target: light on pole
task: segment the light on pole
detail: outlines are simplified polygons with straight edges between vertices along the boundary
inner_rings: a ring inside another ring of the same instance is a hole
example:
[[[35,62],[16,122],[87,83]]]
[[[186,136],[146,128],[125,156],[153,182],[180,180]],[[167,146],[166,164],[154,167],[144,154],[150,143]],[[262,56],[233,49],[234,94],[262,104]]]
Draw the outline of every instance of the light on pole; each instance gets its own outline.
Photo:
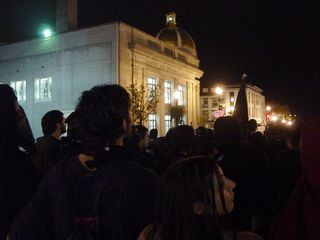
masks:
[[[175,100],[175,105],[177,106],[178,105],[179,95],[180,95],[178,90],[177,90],[173,93],[173,97]]]

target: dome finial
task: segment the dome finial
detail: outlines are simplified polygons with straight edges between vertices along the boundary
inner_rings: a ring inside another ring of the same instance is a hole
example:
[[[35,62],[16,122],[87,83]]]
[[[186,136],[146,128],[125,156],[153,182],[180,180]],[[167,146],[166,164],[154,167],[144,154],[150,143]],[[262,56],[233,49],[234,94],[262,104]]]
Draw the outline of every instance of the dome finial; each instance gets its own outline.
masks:
[[[166,14],[166,25],[169,27],[176,27],[176,15],[173,11]]]

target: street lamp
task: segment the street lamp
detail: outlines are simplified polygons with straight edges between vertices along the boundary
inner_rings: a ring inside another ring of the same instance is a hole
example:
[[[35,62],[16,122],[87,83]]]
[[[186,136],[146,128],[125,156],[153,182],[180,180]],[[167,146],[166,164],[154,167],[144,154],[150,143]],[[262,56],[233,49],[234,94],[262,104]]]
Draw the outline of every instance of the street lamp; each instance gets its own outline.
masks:
[[[271,107],[269,105],[267,106],[266,107],[266,111],[269,111],[267,112],[271,111]]]
[[[179,96],[180,96],[179,92],[177,89],[173,94],[173,98],[175,99],[176,107],[178,104]]]

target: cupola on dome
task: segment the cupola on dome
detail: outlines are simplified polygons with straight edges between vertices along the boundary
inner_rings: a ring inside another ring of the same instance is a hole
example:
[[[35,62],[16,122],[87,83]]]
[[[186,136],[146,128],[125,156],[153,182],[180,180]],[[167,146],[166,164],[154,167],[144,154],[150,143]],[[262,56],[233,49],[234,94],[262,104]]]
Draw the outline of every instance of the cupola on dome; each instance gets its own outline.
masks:
[[[195,44],[191,36],[185,31],[177,27],[176,18],[176,14],[173,12],[169,12],[171,13],[166,14],[166,27],[161,30],[157,35],[156,37],[161,40],[167,44],[180,49],[192,55],[197,56]]]

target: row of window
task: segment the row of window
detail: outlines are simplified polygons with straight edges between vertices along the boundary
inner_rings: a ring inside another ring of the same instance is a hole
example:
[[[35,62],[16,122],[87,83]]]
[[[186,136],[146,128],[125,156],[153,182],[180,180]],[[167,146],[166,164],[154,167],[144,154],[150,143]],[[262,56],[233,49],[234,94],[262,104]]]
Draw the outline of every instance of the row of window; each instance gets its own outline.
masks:
[[[149,130],[157,128],[156,117],[156,115],[154,114],[150,114],[148,117],[148,128]],[[171,115],[165,115],[164,117],[165,129],[165,133],[167,133],[172,126]]]
[[[52,78],[50,77],[46,77],[44,78],[36,78],[34,81],[34,97],[35,101],[50,100],[52,97]],[[26,101],[27,97],[26,84],[26,80],[19,80],[15,81],[10,81],[10,86],[15,90],[18,101]]]
[[[173,103],[172,99],[172,95],[174,97],[177,105],[185,105],[185,87],[181,85],[178,85],[176,90],[173,94],[173,86],[172,82],[167,80],[167,81],[164,82],[164,103],[167,104],[171,104]],[[157,81],[156,78],[152,77],[148,77],[148,93],[150,94],[151,92],[156,90]]]

